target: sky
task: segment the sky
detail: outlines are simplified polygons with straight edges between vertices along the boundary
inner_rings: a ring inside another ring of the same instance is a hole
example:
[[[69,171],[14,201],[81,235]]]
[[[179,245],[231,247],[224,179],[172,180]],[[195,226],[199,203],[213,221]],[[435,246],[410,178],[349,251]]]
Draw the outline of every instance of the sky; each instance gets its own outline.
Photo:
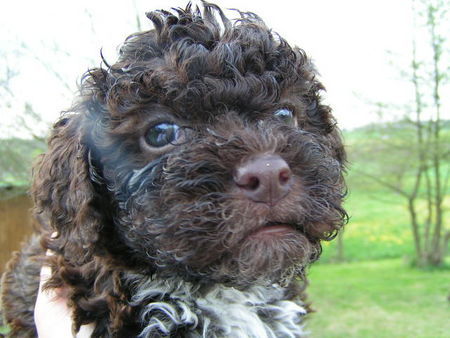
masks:
[[[306,0],[288,1],[218,0],[214,2],[224,8],[238,8],[245,11],[253,11],[263,18],[268,26],[285,38],[291,44],[302,48],[314,61],[327,90],[326,100],[332,107],[339,125],[343,129],[351,129],[380,119],[375,102],[385,102],[401,105],[412,98],[413,88],[402,78],[400,70],[410,64],[412,28],[411,5],[409,0],[340,0]],[[110,63],[114,63],[118,48],[123,40],[137,29],[137,15],[143,29],[150,29],[151,25],[144,12],[155,9],[186,6],[187,1],[138,0],[134,1],[108,1],[100,0],[56,1],[46,0],[34,1],[3,1],[0,7],[0,68],[2,72],[8,67],[17,72],[10,82],[12,94],[7,107],[2,107],[3,114],[0,130],[3,134],[14,133],[14,121],[26,102],[49,123],[57,119],[59,113],[70,106],[82,74],[89,68],[101,65],[100,50]],[[235,13],[229,12],[228,17],[236,17]]]

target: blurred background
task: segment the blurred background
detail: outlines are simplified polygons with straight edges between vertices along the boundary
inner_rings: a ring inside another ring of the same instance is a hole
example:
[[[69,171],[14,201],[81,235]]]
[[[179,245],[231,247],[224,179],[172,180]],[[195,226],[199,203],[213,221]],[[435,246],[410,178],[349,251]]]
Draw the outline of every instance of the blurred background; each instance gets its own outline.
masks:
[[[315,62],[327,91],[324,98],[331,105],[344,137],[349,156],[347,209],[351,217],[346,229],[333,242],[325,243],[322,259],[310,269],[309,296],[316,313],[312,315],[308,325],[313,337],[450,337],[450,264],[449,253],[450,231],[450,84],[450,0],[380,0],[376,1],[342,0],[252,1],[216,0],[221,7],[257,12],[267,24],[292,44],[301,47]],[[152,29],[145,12],[155,9],[185,6],[187,1],[138,0],[134,1],[16,1],[2,1],[0,8],[0,273],[12,253],[31,230],[29,215],[31,203],[27,195],[33,158],[45,151],[48,130],[61,111],[69,108],[82,75],[87,69],[101,65],[100,51],[109,63],[114,63],[119,45],[131,32]],[[237,17],[237,12],[227,12],[228,17]]]

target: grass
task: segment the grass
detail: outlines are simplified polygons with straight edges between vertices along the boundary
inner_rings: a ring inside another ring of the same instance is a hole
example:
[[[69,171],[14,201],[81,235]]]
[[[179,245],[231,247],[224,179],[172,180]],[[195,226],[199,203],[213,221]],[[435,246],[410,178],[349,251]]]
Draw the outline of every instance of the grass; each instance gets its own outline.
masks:
[[[372,260],[410,256],[414,255],[414,248],[409,221],[404,199],[401,197],[382,189],[375,189],[365,192],[359,187],[353,188],[350,185],[350,192],[345,203],[345,207],[350,216],[349,224],[346,226],[344,234],[344,256],[347,261],[357,261]],[[324,263],[332,261],[336,254],[336,249],[337,241],[323,243],[324,251],[321,259]]]
[[[336,257],[337,240],[324,244],[323,254],[319,262],[310,267],[308,295],[313,307],[318,312],[311,315],[307,325],[313,338],[354,337],[427,337],[431,338],[450,337],[450,264],[438,269],[421,269],[413,268],[407,263],[413,260],[415,251],[405,199],[369,180],[363,180],[351,171],[347,180],[350,190],[345,206],[351,218],[345,229],[343,240],[345,263],[333,263]],[[423,217],[425,210],[425,203],[422,209],[418,209],[419,217]],[[443,203],[450,210],[450,195]],[[364,165],[359,162],[353,165]]]
[[[308,290],[309,297],[317,313],[312,314],[308,324],[309,329],[313,338],[352,337],[424,337],[437,338],[450,336],[450,303],[447,298],[450,293],[450,271],[445,269],[418,270],[409,267],[400,259],[345,263],[341,264],[318,264],[310,268],[310,286]]]
[[[415,252],[406,198],[381,185],[360,172],[368,172],[377,173],[383,170],[383,166],[375,160],[370,161],[366,158],[361,159],[356,156],[354,146],[360,142],[370,143],[376,135],[369,136],[365,131],[357,131],[346,133],[346,138],[349,145],[350,169],[346,179],[348,185],[349,193],[345,202],[345,207],[350,217],[350,221],[344,231],[344,256],[347,261],[358,261],[405,257],[414,258]],[[381,178],[388,180],[391,184],[400,186],[407,191],[411,191],[415,172],[410,170],[404,174],[401,182],[388,175]],[[423,225],[427,212],[424,187],[419,190],[419,198],[416,205],[417,216],[423,233]],[[337,240],[329,243],[324,243],[324,252],[322,256],[322,262],[332,262],[336,255]],[[450,190],[448,186],[446,191],[442,192],[446,195],[443,202],[443,207],[448,211],[444,216],[444,225],[449,216],[450,204]],[[444,173],[450,170],[450,164],[448,160],[441,163],[441,171]],[[374,164],[378,166],[375,171],[369,170]],[[431,179],[434,174],[430,173]]]

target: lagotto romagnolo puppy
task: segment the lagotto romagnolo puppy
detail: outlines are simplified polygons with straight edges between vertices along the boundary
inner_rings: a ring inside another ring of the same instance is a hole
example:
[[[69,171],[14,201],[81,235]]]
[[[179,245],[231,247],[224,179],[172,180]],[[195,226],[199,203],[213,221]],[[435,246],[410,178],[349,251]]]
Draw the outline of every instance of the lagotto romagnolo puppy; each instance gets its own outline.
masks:
[[[12,336],[35,336],[33,314],[41,264],[49,264],[53,271],[46,288],[66,287],[73,314],[74,333],[85,323],[95,323],[94,337],[298,337],[304,334],[303,317],[307,312],[302,296],[306,267],[321,254],[321,240],[331,240],[346,221],[346,214],[341,205],[345,190],[343,175],[345,155],[340,135],[329,107],[321,102],[322,84],[317,80],[315,68],[301,49],[291,47],[283,38],[271,31],[256,14],[234,11],[238,19],[230,21],[216,5],[204,3],[201,9],[191,7],[147,13],[155,29],[130,35],[122,46],[116,63],[89,70],[83,78],[77,103],[54,124],[46,153],[39,160],[34,170],[34,182],[31,190],[35,205],[34,214],[39,231],[9,265],[3,279],[2,305],[4,317],[12,330]],[[44,257],[47,249],[54,252],[54,256]]]

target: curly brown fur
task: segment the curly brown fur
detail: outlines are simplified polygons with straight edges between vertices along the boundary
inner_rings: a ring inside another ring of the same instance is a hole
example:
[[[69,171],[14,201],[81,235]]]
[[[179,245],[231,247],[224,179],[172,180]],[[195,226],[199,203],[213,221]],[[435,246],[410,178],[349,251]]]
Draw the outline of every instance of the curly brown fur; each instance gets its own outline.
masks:
[[[135,301],[137,280],[178,280],[198,286],[199,294],[205,294],[214,284],[245,291],[256,285],[265,286],[277,283],[285,287],[284,300],[300,297],[295,276],[304,277],[305,268],[319,257],[321,250],[320,240],[331,240],[346,221],[346,214],[341,205],[345,189],[343,178],[345,155],[341,140],[329,107],[321,103],[322,84],[316,79],[316,71],[303,51],[290,45],[267,27],[256,14],[238,12],[240,19],[230,22],[216,5],[204,3],[203,15],[197,8],[176,9],[172,12],[157,11],[146,14],[156,29],[134,34],[125,40],[115,65],[90,70],[83,78],[78,103],[54,125],[47,152],[36,165],[32,190],[36,215],[45,220],[41,233],[43,247],[57,253],[46,259],[54,271],[47,288],[65,286],[70,289],[69,305],[74,309],[74,331],[87,322],[95,322],[96,326],[93,336],[136,336],[147,326],[140,318],[144,304]],[[256,202],[242,193],[233,176],[237,169],[266,154],[275,155],[287,164],[292,174],[289,193],[275,204]],[[177,142],[154,148],[148,141],[150,129],[163,122],[177,125]],[[5,311],[13,311],[15,300],[7,295],[18,281],[7,281],[3,287]],[[261,228],[282,223],[288,229],[274,236],[262,235]],[[287,119],[276,115],[282,109],[287,109],[295,115]],[[187,334],[187,327],[179,327],[167,334]],[[139,299],[151,302],[146,294]],[[51,232],[57,232],[57,237],[50,238]],[[24,327],[33,323],[30,317]],[[196,329],[207,325],[199,322]]]
[[[36,300],[39,284],[39,276],[43,250],[39,243],[38,237],[34,235],[26,247],[20,252],[15,252],[12,259],[8,263],[6,267],[6,271],[2,276],[1,284],[3,285],[2,300],[0,307],[3,313],[5,322],[9,325],[13,332],[16,332],[13,337],[36,337],[36,330],[34,324],[34,305]]]

